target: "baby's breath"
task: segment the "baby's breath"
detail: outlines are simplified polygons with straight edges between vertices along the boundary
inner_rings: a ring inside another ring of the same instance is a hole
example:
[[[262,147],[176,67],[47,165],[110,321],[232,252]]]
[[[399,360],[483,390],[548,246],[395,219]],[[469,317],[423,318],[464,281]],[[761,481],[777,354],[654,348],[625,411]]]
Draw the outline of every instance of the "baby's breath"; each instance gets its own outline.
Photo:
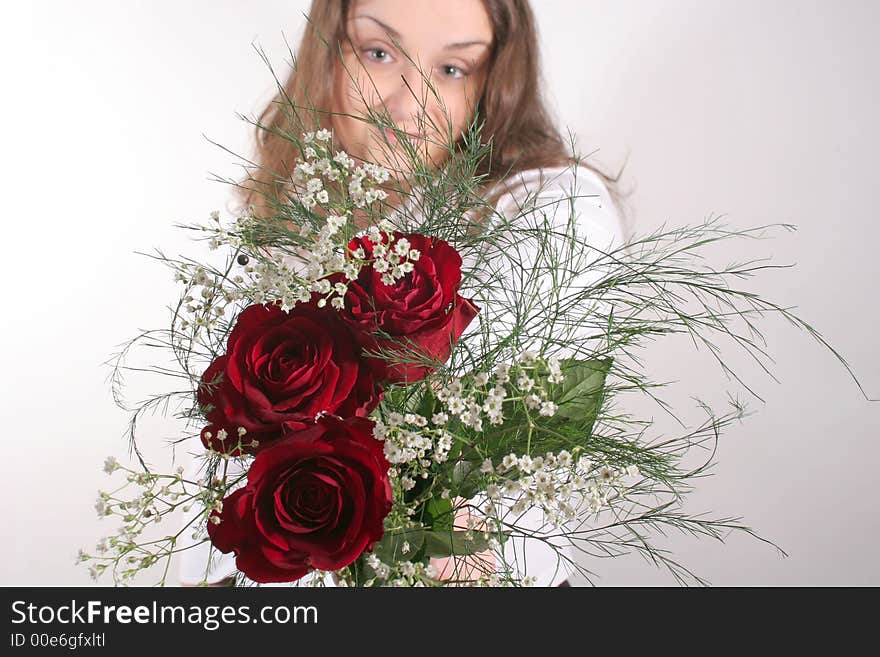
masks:
[[[137,471],[124,466],[111,456],[105,460],[104,471],[112,476],[119,471],[125,474],[124,480],[112,491],[99,491],[95,506],[98,516],[104,519],[114,517],[121,523],[115,534],[103,538],[99,541],[93,554],[80,550],[77,555],[77,563],[91,562],[89,569],[91,577],[97,581],[105,572],[110,572],[116,584],[129,584],[138,572],[164,562],[165,568],[161,577],[164,584],[172,555],[182,550],[177,546],[184,531],[193,532],[198,539],[207,540],[201,527],[178,529],[158,539],[152,538],[154,532],[151,527],[160,523],[167,517],[176,517],[175,512],[179,509],[187,511],[196,501],[206,509],[201,518],[218,518],[211,513],[222,511],[222,499],[227,485],[220,480],[190,481],[183,477],[183,469],[179,468],[172,474],[159,474],[146,471]]]

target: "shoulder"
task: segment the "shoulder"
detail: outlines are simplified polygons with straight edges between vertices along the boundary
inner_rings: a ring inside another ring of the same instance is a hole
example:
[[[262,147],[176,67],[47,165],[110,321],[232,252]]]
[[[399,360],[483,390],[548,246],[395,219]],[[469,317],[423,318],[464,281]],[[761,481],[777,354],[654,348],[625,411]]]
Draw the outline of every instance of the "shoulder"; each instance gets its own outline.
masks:
[[[539,211],[553,213],[555,223],[566,222],[573,211],[578,226],[589,238],[608,243],[621,244],[625,238],[621,213],[602,178],[591,169],[581,164],[573,164],[559,167],[530,169],[515,173],[496,183],[490,193],[500,194],[495,204],[496,213],[509,218]]]

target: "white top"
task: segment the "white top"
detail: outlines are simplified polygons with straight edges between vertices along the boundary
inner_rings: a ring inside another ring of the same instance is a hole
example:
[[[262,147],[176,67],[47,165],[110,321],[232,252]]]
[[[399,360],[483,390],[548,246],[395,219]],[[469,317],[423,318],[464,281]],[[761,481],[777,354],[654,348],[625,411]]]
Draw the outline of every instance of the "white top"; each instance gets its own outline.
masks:
[[[600,177],[585,167],[580,166],[575,169],[568,167],[527,170],[507,180],[511,190],[500,197],[495,209],[504,216],[512,217],[522,213],[521,207],[530,200],[535,202],[536,211],[552,216],[554,225],[564,225],[572,214],[572,202],[578,234],[591,246],[606,252],[623,244],[624,234],[620,213]],[[504,545],[505,559],[520,576],[535,576],[537,586],[556,586],[572,575],[572,567],[557,556],[557,551],[539,538],[521,538],[507,540]],[[236,573],[234,553],[223,554],[211,546],[210,542],[191,538],[194,530],[191,525],[179,538],[179,547],[187,549],[180,554],[180,582],[187,584],[196,584],[204,580],[211,584],[219,582]],[[543,510],[532,508],[516,520],[517,526],[537,532],[546,531],[550,536],[560,533],[548,525],[543,527]],[[554,537],[551,541],[569,558],[576,562],[578,551],[563,539]],[[184,524],[192,522],[203,509],[193,503],[191,510],[184,514]],[[200,459],[195,459],[186,475],[191,481],[199,478]],[[306,586],[315,576],[309,575],[295,582],[276,584],[272,586]],[[600,276],[600,271],[586,273],[577,283]],[[470,501],[477,505],[485,499],[481,493]],[[325,585],[335,586],[329,574],[325,578]],[[466,333],[476,328],[479,322],[472,322]],[[234,462],[230,460],[230,475],[236,475],[231,471]],[[464,266],[468,267],[468,257],[466,253]]]

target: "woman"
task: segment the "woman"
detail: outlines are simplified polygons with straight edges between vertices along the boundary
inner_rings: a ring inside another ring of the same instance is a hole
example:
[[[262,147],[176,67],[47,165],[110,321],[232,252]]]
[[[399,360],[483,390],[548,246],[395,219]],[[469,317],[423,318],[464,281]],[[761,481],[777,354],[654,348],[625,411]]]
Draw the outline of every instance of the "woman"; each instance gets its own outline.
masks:
[[[430,168],[442,167],[461,143],[462,135],[474,120],[482,124],[482,141],[492,140],[492,157],[482,160],[480,174],[485,175],[482,196],[502,215],[519,212],[524,201],[539,193],[542,202],[564,201],[577,193],[579,228],[600,249],[620,243],[624,236],[610,183],[617,182],[571,157],[540,99],[536,26],[527,0],[448,0],[440,4],[431,0],[313,0],[306,31],[297,52],[296,65],[278,98],[267,106],[258,123],[256,167],[243,187],[243,206],[252,205],[258,214],[271,214],[273,200],[280,196],[279,180],[288,179],[299,152],[294,144],[277,136],[276,131],[290,131],[289,101],[301,106],[328,107],[331,111],[312,117],[301,117],[297,132],[326,128],[332,130],[335,142],[354,158],[387,166],[404,192],[415,152]],[[222,586],[234,570],[234,556],[212,552],[217,564],[206,570],[209,546],[205,542],[182,552],[181,581],[189,585],[204,580]],[[537,539],[518,556],[538,585],[569,585],[554,550]],[[395,129],[384,129],[357,118],[384,113]],[[453,564],[447,560],[434,560],[440,577],[452,577]],[[403,193],[389,197],[391,205],[403,205]],[[538,518],[531,519],[536,531],[541,524]]]

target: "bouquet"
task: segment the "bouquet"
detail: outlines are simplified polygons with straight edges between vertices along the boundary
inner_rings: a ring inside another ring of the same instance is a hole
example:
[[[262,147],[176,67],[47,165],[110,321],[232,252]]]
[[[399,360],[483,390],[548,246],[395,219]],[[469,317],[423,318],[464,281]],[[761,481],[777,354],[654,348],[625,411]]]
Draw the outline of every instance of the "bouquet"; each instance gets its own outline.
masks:
[[[758,535],[735,519],[686,514],[681,505],[693,479],[706,474],[722,429],[745,415],[745,405],[734,397],[722,413],[697,399],[706,420],[675,434],[652,435],[652,423],[626,412],[630,394],[646,394],[671,412],[655,382],[641,368],[638,349],[652,340],[683,333],[710,350],[726,373],[734,375],[715,340],[724,337],[765,365],[757,319],[778,313],[830,349],[819,333],[786,309],[732,284],[769,266],[759,260],[713,268],[702,254],[728,240],[761,236],[769,227],[736,232],[718,219],[617,242],[600,233],[582,231],[575,208],[579,190],[529,193],[521,206],[501,213],[482,190],[481,165],[493,152],[472,123],[442,168],[430,168],[404,134],[395,134],[409,160],[404,177],[377,163],[357,161],[341,148],[314,109],[286,104],[291,129],[281,134],[300,153],[291,174],[278,176],[259,213],[254,206],[227,220],[214,211],[206,223],[189,226],[214,254],[202,260],[154,256],[171,268],[182,289],[166,329],[145,332],[123,348],[114,363],[113,387],[119,393],[125,370],[148,369],[184,382],[183,390],[163,391],[133,408],[129,435],[136,468],[108,458],[105,471],[126,478],[114,492],[99,492],[98,515],[120,517],[122,526],[92,551],[79,554],[96,579],[109,572],[117,584],[130,583],[141,570],[158,568],[164,585],[174,556],[208,543],[215,554],[234,555],[237,584],[301,583],[352,586],[522,586],[555,582],[577,572],[591,580],[591,561],[637,551],[666,569],[681,583],[704,581],[651,542],[651,533],[666,528],[721,539],[733,530]],[[147,411],[172,408],[183,425],[181,441],[198,450],[198,474],[159,471],[146,462],[138,448],[137,419]],[[174,366],[130,367],[125,363],[138,345],[169,353]],[[180,511],[187,515],[182,526],[166,532],[156,523]],[[396,131],[388,116],[368,116],[379,128]],[[694,468],[686,459],[704,448],[711,456]]]

